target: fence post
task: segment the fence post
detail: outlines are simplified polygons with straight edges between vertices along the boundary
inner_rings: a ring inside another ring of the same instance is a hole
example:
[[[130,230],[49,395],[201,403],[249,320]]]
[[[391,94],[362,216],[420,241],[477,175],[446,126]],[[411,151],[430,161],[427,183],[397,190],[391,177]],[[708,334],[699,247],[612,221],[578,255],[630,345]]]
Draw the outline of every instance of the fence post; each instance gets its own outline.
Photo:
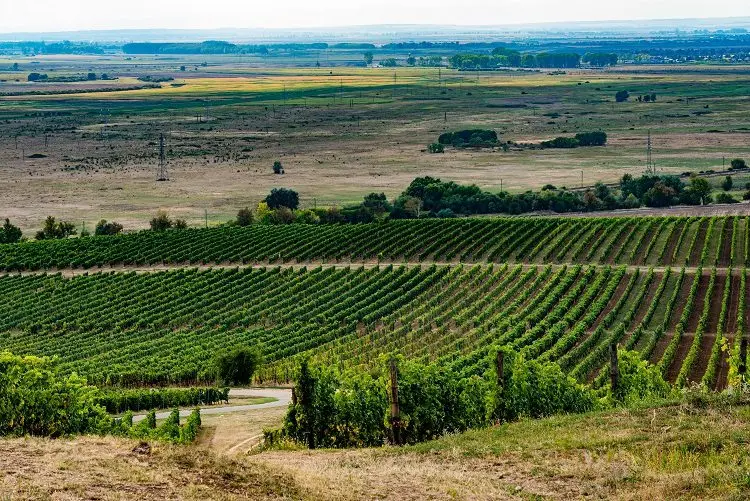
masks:
[[[292,404],[295,406],[297,405],[297,399],[296,388],[292,386],[291,393]]]
[[[747,345],[748,343],[747,338],[742,338],[740,346],[740,357],[738,371],[740,375],[746,374],[747,370]]]
[[[612,342],[609,347],[610,357],[610,374],[611,390],[614,396],[616,395],[619,387],[619,376],[618,357],[617,342]]]
[[[502,388],[504,384],[504,351],[498,350],[496,357],[496,365],[497,381],[498,387]]]
[[[393,442],[397,445],[402,445],[400,428],[401,428],[399,403],[398,394],[398,374],[396,361],[394,357],[390,362],[391,395],[391,414],[390,419],[393,438]]]

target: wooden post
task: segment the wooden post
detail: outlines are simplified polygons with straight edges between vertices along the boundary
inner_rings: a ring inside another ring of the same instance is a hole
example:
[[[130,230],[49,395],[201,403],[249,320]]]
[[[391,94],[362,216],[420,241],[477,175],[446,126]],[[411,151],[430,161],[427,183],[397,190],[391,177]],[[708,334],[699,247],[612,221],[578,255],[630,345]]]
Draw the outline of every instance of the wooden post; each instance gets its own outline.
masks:
[[[747,370],[747,348],[748,342],[746,337],[741,340],[740,351],[740,358],[738,370],[739,374],[742,375],[746,374]]]
[[[504,385],[504,379],[503,375],[504,375],[503,369],[504,365],[504,351],[498,351],[496,357],[496,361],[497,383],[501,389]]]
[[[613,394],[616,394],[619,386],[619,373],[618,360],[617,343],[613,341],[610,345],[610,375],[611,389]]]
[[[292,403],[295,407],[297,404],[297,400],[296,387],[292,387],[291,395],[292,399]]]
[[[390,419],[393,439],[393,443],[397,445],[402,445],[400,429],[401,425],[400,418],[400,412],[398,394],[398,374],[396,360],[391,358],[390,365],[391,391],[391,415]]]

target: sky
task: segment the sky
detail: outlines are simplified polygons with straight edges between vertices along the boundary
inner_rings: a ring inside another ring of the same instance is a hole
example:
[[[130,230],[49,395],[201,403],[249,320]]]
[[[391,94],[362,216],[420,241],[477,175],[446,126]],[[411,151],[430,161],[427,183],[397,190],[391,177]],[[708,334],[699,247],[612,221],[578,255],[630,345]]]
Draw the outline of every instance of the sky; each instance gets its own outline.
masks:
[[[180,28],[187,29],[244,28],[292,28],[389,24],[497,25],[576,21],[690,18],[750,16],[750,0],[630,0],[626,1],[598,0],[462,0],[458,2],[442,0],[213,0],[129,0],[122,2],[107,0],[0,0],[0,32],[45,32],[114,29]]]

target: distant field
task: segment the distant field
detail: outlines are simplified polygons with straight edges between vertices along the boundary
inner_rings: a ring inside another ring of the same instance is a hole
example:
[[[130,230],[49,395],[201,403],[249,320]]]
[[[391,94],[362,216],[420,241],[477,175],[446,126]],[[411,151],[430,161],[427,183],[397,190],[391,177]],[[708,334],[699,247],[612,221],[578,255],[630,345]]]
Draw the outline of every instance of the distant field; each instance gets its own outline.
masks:
[[[645,164],[646,136],[651,129],[656,166],[661,172],[678,173],[720,168],[735,157],[750,158],[750,100],[747,95],[750,67],[732,66],[617,67],[611,70],[459,72],[445,68],[360,68],[327,65],[323,54],[320,68],[315,68],[316,59],[290,61],[231,56],[147,57],[47,57],[13,60],[22,64],[19,72],[0,71],[0,92],[85,90],[87,83],[30,84],[23,81],[30,70],[63,75],[92,71],[120,78],[116,81],[95,83],[99,86],[139,85],[138,76],[174,77],[157,89],[0,97],[0,117],[4,132],[0,140],[0,216],[8,216],[30,232],[49,214],[92,226],[99,218],[116,219],[129,228],[142,228],[157,209],[164,208],[194,224],[226,221],[241,207],[255,205],[274,185],[298,189],[304,206],[352,203],[373,190],[394,197],[417,175],[431,175],[466,183],[473,182],[486,189],[520,191],[548,184],[573,187],[599,180],[613,182],[626,172],[641,173]],[[504,141],[533,142],[587,130],[604,130],[610,135],[607,147],[569,150],[452,150],[433,156],[422,150],[442,132],[470,127],[494,128]],[[155,183],[158,134],[166,134],[171,182]],[[359,62],[360,52],[338,55],[335,64]],[[613,102],[617,90],[629,90],[633,98],[625,104]],[[656,103],[634,102],[635,95],[657,93]],[[282,177],[270,172],[274,160],[281,160],[287,173]]]

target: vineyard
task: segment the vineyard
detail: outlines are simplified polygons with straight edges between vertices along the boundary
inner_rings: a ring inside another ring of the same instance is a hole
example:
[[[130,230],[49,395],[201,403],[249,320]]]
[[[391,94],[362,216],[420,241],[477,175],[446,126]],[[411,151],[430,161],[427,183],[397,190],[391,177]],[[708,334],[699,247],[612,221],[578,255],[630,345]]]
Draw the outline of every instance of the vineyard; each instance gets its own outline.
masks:
[[[309,265],[305,267],[273,266],[175,270],[145,273],[105,272],[66,277],[61,274],[10,274],[0,277],[0,348],[19,354],[57,355],[65,372],[78,372],[94,383],[123,385],[193,383],[209,379],[208,363],[218,351],[237,345],[261,344],[266,364],[257,377],[262,381],[286,381],[293,377],[302,356],[343,368],[372,366],[379,354],[397,351],[416,361],[438,361],[465,375],[483,374],[490,345],[508,345],[529,358],[554,361],[580,381],[602,384],[609,343],[616,342],[658,365],[666,379],[681,385],[699,381],[713,388],[722,389],[739,367],[739,341],[746,335],[748,290],[744,268],[714,267],[715,263],[735,262],[747,234],[744,219],[573,220],[522,220],[398,223],[391,242],[371,236],[350,242],[348,250],[377,243],[385,248],[422,245],[424,256],[496,254],[494,258],[524,256],[529,260],[540,259],[540,249],[557,249],[559,255],[585,259],[585,254],[629,257],[629,262],[652,261],[651,256],[676,256],[697,267],[664,267],[611,265],[494,263],[458,264]],[[180,240],[249,235],[264,231],[306,236],[275,245],[279,248],[297,247],[301,257],[305,238],[328,241],[329,252],[309,246],[310,255],[335,255],[334,240],[320,235],[352,230],[364,235],[378,226],[336,226],[310,231],[305,228],[270,228],[236,231],[202,230],[101,240],[116,245],[150,239],[176,249]],[[99,240],[80,240],[53,245],[25,244],[12,252],[46,250],[60,252],[67,246],[88,245],[92,254]],[[415,232],[429,229],[442,238],[415,238],[408,231],[411,223]],[[215,261],[222,262],[233,252],[216,243]],[[488,238],[482,231],[501,224],[509,230]],[[509,247],[488,243],[517,233]],[[185,254],[200,248],[183,242]],[[573,241],[569,234],[580,234],[582,239]]]
[[[325,263],[417,263],[421,262],[464,263],[519,263],[542,264],[550,263],[688,267],[745,266],[749,261],[750,239],[750,217],[707,217],[669,217],[589,218],[503,218],[396,220],[382,223],[314,225],[255,225],[248,227],[223,227],[161,232],[148,231],[111,237],[94,237],[0,245],[0,270],[10,271],[79,268],[87,269],[111,265],[144,266],[179,264],[197,265],[230,263],[243,264],[250,263],[271,264],[320,262]]]

